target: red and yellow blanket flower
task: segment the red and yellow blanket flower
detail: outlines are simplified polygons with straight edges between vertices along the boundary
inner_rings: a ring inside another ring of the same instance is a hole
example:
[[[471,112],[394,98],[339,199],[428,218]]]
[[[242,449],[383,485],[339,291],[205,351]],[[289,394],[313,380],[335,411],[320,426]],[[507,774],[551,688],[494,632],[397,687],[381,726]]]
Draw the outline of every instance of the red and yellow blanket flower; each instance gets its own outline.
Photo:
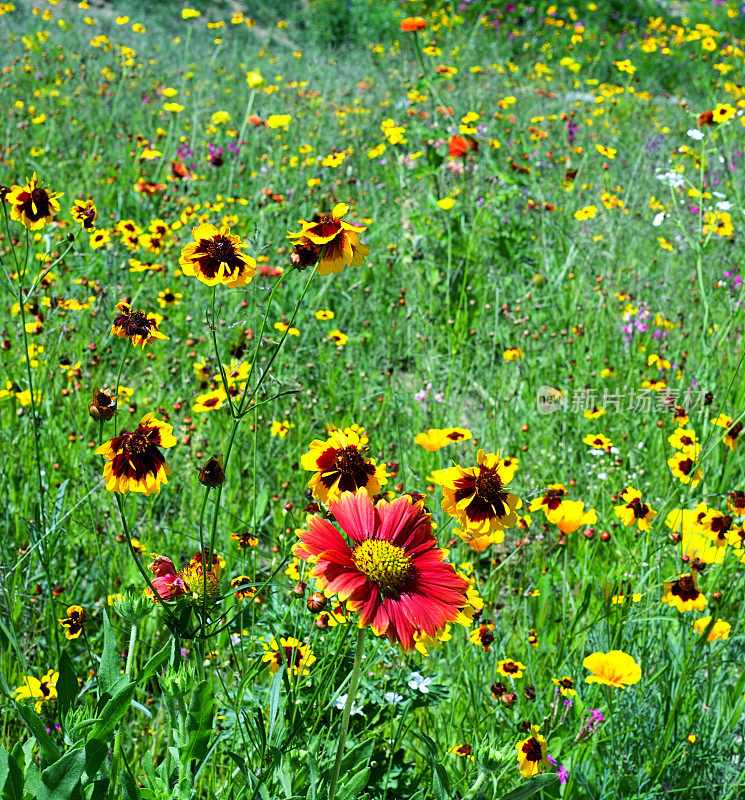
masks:
[[[29,230],[37,230],[52,222],[55,213],[60,212],[60,206],[57,200],[63,194],[49,191],[39,184],[37,173],[34,171],[32,178],[26,180],[25,186],[13,185],[5,199],[10,207],[10,218],[19,222]]]
[[[432,531],[432,521],[423,504],[406,495],[389,502],[382,500],[374,505],[366,489],[356,493],[344,492],[339,500],[330,504],[330,510],[344,535],[328,521],[319,516],[308,516],[308,529],[296,531],[300,541],[293,546],[294,555],[312,564],[311,576],[316,578],[320,591],[336,593],[349,611],[359,613],[359,627],[371,626],[376,635],[385,637],[407,650],[414,649],[419,633],[434,638],[448,623],[455,621],[467,603],[468,582],[458,575],[452,565],[443,562],[447,551],[440,549]]]
[[[140,310],[133,310],[130,304],[123,300],[118,303],[116,307],[120,313],[113,321],[110,335],[120,338],[129,338],[134,347],[140,346],[143,348],[156,340],[168,340],[169,338],[158,329],[163,317],[157,313]]]

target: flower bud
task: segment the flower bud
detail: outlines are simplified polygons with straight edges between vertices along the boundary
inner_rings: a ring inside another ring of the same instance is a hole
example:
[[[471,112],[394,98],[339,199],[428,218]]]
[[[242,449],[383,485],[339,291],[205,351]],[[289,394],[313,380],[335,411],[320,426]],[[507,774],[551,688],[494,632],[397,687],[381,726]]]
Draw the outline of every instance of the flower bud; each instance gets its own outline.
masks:
[[[89,414],[94,420],[101,421],[109,421],[114,415],[116,411],[116,395],[111,395],[111,389],[100,388],[94,391],[92,400],[89,406]]]
[[[223,455],[213,455],[207,461],[199,470],[198,478],[201,484],[209,488],[214,488],[222,485],[225,481],[225,473],[223,467]]]

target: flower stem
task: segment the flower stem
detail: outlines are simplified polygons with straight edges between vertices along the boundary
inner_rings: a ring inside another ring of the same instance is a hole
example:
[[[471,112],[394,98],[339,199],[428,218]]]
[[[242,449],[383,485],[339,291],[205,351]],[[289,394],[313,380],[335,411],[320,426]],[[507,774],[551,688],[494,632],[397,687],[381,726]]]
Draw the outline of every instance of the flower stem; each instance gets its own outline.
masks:
[[[356,696],[361,670],[362,655],[364,648],[364,641],[366,628],[359,628],[357,634],[357,640],[354,664],[350,680],[349,690],[343,712],[341,727],[335,762],[332,772],[328,800],[335,800],[336,791],[343,754],[347,736],[352,706]]]

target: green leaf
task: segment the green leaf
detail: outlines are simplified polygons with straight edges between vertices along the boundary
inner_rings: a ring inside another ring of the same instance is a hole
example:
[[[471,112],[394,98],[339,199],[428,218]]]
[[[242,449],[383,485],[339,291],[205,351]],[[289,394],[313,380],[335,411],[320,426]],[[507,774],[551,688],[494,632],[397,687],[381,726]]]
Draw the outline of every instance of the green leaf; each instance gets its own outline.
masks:
[[[285,669],[283,667],[278,670],[273,679],[270,694],[270,706],[268,739],[271,744],[272,736],[277,718],[279,706],[279,697]]]
[[[437,746],[433,740],[421,731],[414,731],[426,746],[428,756],[433,769],[432,787],[435,797],[439,800],[447,800],[450,795],[450,788],[447,773],[442,765],[439,761],[439,756]]]
[[[41,775],[42,781],[47,792],[39,796],[38,800],[67,800],[74,797],[81,797],[80,779],[84,771],[86,756],[82,746],[71,750],[43,771]]]
[[[23,720],[33,735],[39,745],[41,754],[43,760],[50,764],[56,762],[60,757],[60,753],[54,742],[48,734],[46,730],[46,725],[39,715],[30,706],[14,703],[16,709]]]
[[[558,776],[554,773],[545,773],[536,776],[526,781],[526,783],[500,797],[499,800],[525,800],[558,780]]]
[[[171,654],[168,646],[166,645],[159,651],[154,654],[146,663],[137,676],[137,683],[142,683],[152,677],[169,658]]]
[[[340,788],[337,795],[340,800],[351,800],[358,797],[360,793],[367,783],[371,771],[369,767],[365,767],[356,773],[346,782],[344,786]]]
[[[120,676],[119,657],[119,650],[117,644],[116,638],[107,613],[104,609],[103,615],[104,647],[101,659],[98,675],[98,680],[100,695],[110,694],[111,689]]]
[[[23,800],[24,769],[24,765],[18,763],[19,757],[22,761],[23,755],[23,751],[19,748],[14,748],[14,752],[10,754],[0,745],[0,796],[5,800]]]
[[[95,726],[88,735],[85,747],[86,759],[86,771],[90,779],[94,777],[104,760],[109,749],[110,742],[113,738],[116,727],[129,708],[135,689],[135,684],[125,677],[125,682],[117,682],[116,686],[120,686],[114,695],[106,704],[99,714],[99,718]]]
[[[312,753],[308,752],[306,755],[306,759],[308,764],[308,770],[309,774],[308,779],[308,785],[307,800],[317,800],[316,788],[320,783],[320,773],[317,761]]]
[[[188,764],[192,759],[201,762],[206,758],[214,716],[212,687],[205,679],[195,685],[190,701],[186,724],[186,729],[188,736],[188,742],[181,756],[182,763]]]
[[[58,695],[57,703],[61,718],[72,708],[78,693],[78,682],[76,670],[67,652],[63,650],[60,655],[59,665],[58,669],[59,675],[56,686]]]
[[[361,767],[363,768],[368,765],[370,759],[374,748],[374,740],[367,740],[358,744],[345,754],[340,765],[340,774],[344,775],[353,771]]]
[[[120,775],[120,782],[123,800],[140,800],[140,792],[136,783],[130,773],[125,769]]]

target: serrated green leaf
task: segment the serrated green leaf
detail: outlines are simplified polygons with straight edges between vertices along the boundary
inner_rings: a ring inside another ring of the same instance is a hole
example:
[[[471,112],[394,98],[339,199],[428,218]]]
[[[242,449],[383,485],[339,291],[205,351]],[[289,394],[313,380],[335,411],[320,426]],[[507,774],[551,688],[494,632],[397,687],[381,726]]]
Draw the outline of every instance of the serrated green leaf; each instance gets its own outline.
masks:
[[[181,762],[187,764],[194,759],[200,763],[205,759],[207,752],[214,719],[214,703],[212,687],[205,679],[198,682],[193,691],[190,701],[187,718],[186,727],[188,738],[186,746],[181,753]]]
[[[356,773],[338,790],[337,795],[340,800],[352,800],[357,797],[367,783],[370,773],[370,767],[365,767]]]

